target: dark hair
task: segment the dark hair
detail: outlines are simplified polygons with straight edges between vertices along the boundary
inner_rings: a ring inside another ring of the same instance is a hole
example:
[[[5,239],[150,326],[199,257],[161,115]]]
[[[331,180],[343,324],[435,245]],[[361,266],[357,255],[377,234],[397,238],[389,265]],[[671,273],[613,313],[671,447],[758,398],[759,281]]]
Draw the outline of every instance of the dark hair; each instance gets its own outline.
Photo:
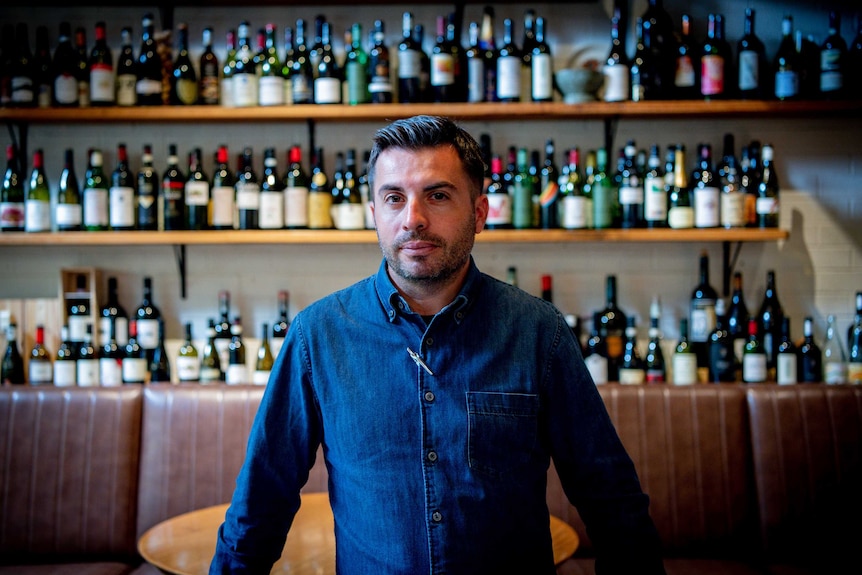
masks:
[[[391,147],[415,150],[451,145],[457,153],[472,185],[471,198],[475,199],[482,193],[485,168],[479,145],[471,135],[449,118],[437,116],[421,115],[395,121],[375,133],[367,170],[369,182],[372,188],[376,162],[381,152]]]

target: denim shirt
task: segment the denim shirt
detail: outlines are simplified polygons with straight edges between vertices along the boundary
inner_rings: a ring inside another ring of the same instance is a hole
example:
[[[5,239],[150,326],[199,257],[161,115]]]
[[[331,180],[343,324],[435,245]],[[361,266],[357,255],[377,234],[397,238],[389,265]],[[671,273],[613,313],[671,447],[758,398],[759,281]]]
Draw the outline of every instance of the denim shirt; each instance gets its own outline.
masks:
[[[478,271],[472,259],[467,279],[456,299],[429,320],[413,312],[389,279],[384,260],[377,274],[312,304],[295,317],[275,365],[249,439],[247,456],[219,537],[210,573],[266,573],[279,557],[320,443],[329,475],[329,492],[335,523],[337,573],[348,575],[525,573],[554,574],[546,490],[547,470],[552,456],[567,495],[580,512],[597,553],[599,574],[614,572],[614,564],[629,561],[640,573],[661,572],[657,537],[632,462],[622,446],[581,357],[576,340],[555,306]],[[411,358],[407,348],[416,352],[429,370]]]

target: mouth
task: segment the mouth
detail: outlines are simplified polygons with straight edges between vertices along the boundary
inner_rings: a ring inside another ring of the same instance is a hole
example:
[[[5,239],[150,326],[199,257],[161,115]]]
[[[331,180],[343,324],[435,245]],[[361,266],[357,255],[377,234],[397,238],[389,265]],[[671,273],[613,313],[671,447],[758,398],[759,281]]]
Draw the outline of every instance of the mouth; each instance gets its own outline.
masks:
[[[410,240],[404,242],[399,245],[399,250],[406,255],[412,257],[421,257],[429,255],[439,247],[435,242],[420,240]]]

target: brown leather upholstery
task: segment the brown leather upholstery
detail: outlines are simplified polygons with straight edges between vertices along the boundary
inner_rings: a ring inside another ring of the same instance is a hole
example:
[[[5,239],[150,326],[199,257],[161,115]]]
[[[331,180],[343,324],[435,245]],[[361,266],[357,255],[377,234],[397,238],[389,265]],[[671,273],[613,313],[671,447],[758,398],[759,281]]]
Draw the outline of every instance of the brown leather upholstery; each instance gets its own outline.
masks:
[[[862,416],[862,388],[845,386],[801,385],[779,389],[750,388],[747,393],[764,549],[772,563],[808,564],[813,572],[859,572],[858,546],[862,538]],[[851,571],[845,570],[848,565],[857,566]]]
[[[0,563],[74,561],[103,560],[134,561],[136,545],[135,524],[141,419],[141,391],[140,387],[102,388],[0,387]],[[91,568],[101,572],[112,572],[109,565],[80,567],[79,573]]]

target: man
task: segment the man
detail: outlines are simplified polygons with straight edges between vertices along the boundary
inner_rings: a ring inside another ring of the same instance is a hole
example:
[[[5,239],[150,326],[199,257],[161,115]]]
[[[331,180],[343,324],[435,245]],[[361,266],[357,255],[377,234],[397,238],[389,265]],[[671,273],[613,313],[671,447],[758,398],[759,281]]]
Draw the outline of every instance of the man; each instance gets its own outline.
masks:
[[[482,189],[483,164],[477,142],[447,118],[421,116],[395,122],[376,133],[368,170],[373,193],[373,213],[384,260],[377,274],[311,305],[295,317],[275,367],[250,436],[247,457],[220,534],[210,573],[246,572],[267,573],[280,554],[318,447],[322,443],[329,475],[329,494],[335,521],[337,572],[345,575],[436,574],[553,574],[554,568],[545,488],[549,460],[552,456],[567,495],[579,509],[597,551],[597,573],[663,573],[658,537],[648,513],[648,502],[579,353],[578,345],[560,313],[550,304],[479,272],[471,258],[474,236],[482,231],[489,206]]]

